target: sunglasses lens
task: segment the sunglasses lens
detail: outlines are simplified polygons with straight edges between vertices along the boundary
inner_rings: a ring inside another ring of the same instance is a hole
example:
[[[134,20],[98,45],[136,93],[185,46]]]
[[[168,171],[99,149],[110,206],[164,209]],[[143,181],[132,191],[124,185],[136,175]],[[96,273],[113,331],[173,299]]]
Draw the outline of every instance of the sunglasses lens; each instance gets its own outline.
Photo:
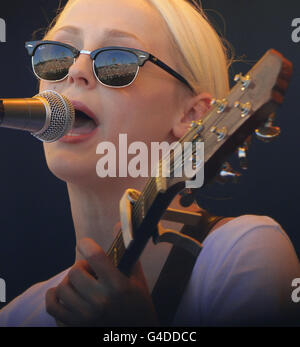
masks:
[[[73,54],[71,50],[65,47],[53,44],[42,44],[36,48],[35,52],[33,56],[33,67],[35,72],[38,77],[45,80],[54,81],[60,80],[64,78],[68,73],[70,66],[74,63],[74,58]]]
[[[136,77],[138,70],[138,60],[137,56],[133,53],[126,51],[118,50],[111,49],[113,50],[109,50],[101,52],[97,55],[94,61],[94,65],[95,71],[99,80],[104,84],[108,86],[112,86],[119,87],[129,85]]]

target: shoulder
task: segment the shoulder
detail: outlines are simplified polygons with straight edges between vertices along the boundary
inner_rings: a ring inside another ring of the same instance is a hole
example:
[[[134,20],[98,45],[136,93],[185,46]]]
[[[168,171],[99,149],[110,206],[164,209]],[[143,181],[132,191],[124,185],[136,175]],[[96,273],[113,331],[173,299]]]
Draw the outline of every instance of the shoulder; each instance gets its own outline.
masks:
[[[280,224],[273,219],[267,216],[249,215],[244,215],[233,219],[214,230],[205,240],[203,244],[204,245],[202,254],[205,254],[208,249],[218,251],[222,250],[223,255],[227,250],[231,252],[237,250],[241,246],[259,249],[260,248],[270,248],[274,244],[279,242],[283,247],[294,248],[289,237],[283,229]]]
[[[46,312],[45,303],[45,295],[47,290],[59,284],[67,273],[69,269],[67,269],[46,281],[40,282],[32,286],[5,306],[0,312],[0,327],[29,326],[56,326],[54,319]]]
[[[217,268],[224,270],[224,267],[232,268],[245,265],[248,269],[253,268],[264,268],[273,269],[273,271],[278,271],[286,267],[295,269],[299,269],[299,261],[292,243],[289,237],[280,225],[273,219],[267,216],[243,215],[232,220],[213,231],[205,240],[203,244],[203,248],[196,262],[215,264]]]
[[[253,230],[256,230],[262,228],[269,228],[280,233],[285,236],[287,236],[280,224],[272,218],[267,216],[253,215],[243,215],[238,217],[230,219],[228,222],[215,229],[215,230],[210,236],[225,232],[228,236],[229,233],[232,237],[240,237],[244,235]]]
[[[259,323],[259,319],[264,319],[260,324],[268,323],[284,309],[290,310],[290,291],[292,279],[300,277],[300,268],[299,261],[293,246],[288,236],[280,225],[270,217],[250,215],[243,215],[232,220],[213,231],[204,241],[202,250],[196,261],[183,302],[189,305],[191,314],[187,318],[198,323],[211,325],[255,323]]]

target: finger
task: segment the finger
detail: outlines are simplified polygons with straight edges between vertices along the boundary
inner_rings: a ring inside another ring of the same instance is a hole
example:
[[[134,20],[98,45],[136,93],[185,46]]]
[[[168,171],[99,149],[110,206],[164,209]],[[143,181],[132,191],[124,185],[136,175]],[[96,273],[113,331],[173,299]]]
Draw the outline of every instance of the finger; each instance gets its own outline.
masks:
[[[140,261],[139,261],[133,266],[130,276],[130,278],[135,278],[139,279],[140,278],[145,279],[144,274]]]
[[[46,307],[46,311],[57,320],[58,320],[64,324],[69,325],[74,325],[74,321],[73,314],[62,305],[59,301],[56,295],[56,288],[51,288],[46,292],[45,301]]]
[[[103,286],[101,281],[96,280],[86,269],[85,265],[80,261],[75,263],[75,264],[68,273],[68,278],[71,284],[82,298],[93,306],[94,306],[103,301],[103,296],[107,294],[110,289]]]
[[[77,246],[79,251],[82,255],[88,262],[89,264],[95,272],[98,278],[106,282],[106,283],[110,283],[114,286],[118,285],[119,281],[121,280],[123,275],[116,269],[110,260],[100,246],[93,240],[89,238],[84,238],[79,241]]]
[[[88,260],[82,259],[78,261],[73,265],[75,266],[80,265],[81,269],[82,268],[94,278],[97,279],[96,273],[95,272],[92,268],[87,261]]]
[[[69,280],[67,275],[60,284],[56,288],[56,296],[58,300],[62,303],[65,308],[71,312],[75,313],[77,317],[79,317],[84,320],[88,318],[88,314],[91,310],[90,304],[86,301],[80,295],[72,285]]]
[[[142,288],[148,293],[149,291],[147,282],[140,262],[139,260],[134,266],[131,273],[130,278],[130,282],[131,282],[136,285],[137,285]]]

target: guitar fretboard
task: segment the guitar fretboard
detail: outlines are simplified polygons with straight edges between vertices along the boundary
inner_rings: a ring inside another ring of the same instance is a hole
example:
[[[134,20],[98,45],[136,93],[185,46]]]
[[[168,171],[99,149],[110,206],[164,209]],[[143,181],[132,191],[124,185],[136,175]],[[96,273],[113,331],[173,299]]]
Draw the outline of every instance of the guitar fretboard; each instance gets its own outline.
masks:
[[[114,265],[117,267],[125,251],[125,246],[123,240],[122,231],[120,230],[117,235],[115,239],[112,244],[107,253],[107,255]]]

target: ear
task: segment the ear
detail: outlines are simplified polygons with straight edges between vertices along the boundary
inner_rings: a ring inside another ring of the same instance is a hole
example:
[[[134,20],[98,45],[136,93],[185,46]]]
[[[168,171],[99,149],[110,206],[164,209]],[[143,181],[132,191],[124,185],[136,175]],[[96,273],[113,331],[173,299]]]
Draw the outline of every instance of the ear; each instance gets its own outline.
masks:
[[[192,122],[203,119],[205,113],[209,110],[212,97],[209,93],[201,93],[196,96],[192,97],[187,103],[185,107],[184,112],[181,117],[181,118],[177,120],[172,129],[173,134],[176,138],[180,138],[187,133],[190,128]]]

